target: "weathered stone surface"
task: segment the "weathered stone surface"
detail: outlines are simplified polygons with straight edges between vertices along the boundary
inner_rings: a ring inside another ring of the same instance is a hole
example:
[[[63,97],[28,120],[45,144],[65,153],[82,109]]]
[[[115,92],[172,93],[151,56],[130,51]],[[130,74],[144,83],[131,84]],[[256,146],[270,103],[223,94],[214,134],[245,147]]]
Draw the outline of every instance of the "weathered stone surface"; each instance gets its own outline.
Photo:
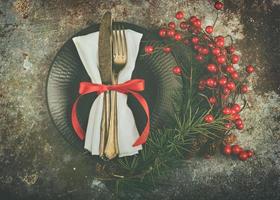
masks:
[[[70,36],[94,22],[98,22],[105,11],[111,9],[116,20],[129,22],[149,28],[157,27],[172,18],[176,10],[183,10],[189,15],[205,16],[205,24],[212,24],[216,16],[207,0],[187,1],[179,0],[119,0],[115,1],[83,0],[16,0],[0,0],[0,164],[0,196],[9,199],[108,199],[113,198],[106,188],[103,183],[94,179],[95,169],[94,158],[82,154],[65,142],[54,127],[51,121],[46,108],[45,86],[47,74],[51,63],[57,51]],[[198,158],[187,161],[184,169],[177,170],[169,176],[170,186],[158,189],[151,194],[150,199],[280,199],[280,134],[279,59],[279,21],[280,5],[279,1],[265,0],[239,1],[225,0],[226,10],[219,19],[215,31],[219,34],[230,34],[237,43],[242,57],[241,67],[249,62],[256,66],[258,72],[252,78],[252,91],[249,95],[249,108],[242,114],[246,120],[246,129],[238,134],[239,141],[244,147],[254,149],[256,156],[252,160],[245,162],[230,159],[218,155],[208,160]],[[134,199],[139,199],[138,195],[134,193]]]

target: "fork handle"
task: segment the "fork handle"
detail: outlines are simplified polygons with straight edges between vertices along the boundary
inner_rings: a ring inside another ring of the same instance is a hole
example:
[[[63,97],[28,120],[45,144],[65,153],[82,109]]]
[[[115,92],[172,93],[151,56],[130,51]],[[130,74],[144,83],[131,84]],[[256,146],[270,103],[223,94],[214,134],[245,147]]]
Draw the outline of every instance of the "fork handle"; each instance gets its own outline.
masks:
[[[118,136],[118,119],[117,104],[117,92],[114,92],[115,98],[115,104],[113,108],[114,109],[115,109],[114,117],[114,121],[116,128],[114,132],[115,136],[115,148],[117,156],[119,153]]]
[[[108,136],[107,142],[105,150],[105,154],[108,159],[112,159],[116,157],[117,156],[119,152],[118,143],[118,135],[117,130],[118,132],[117,115],[117,92],[113,91],[110,91],[111,104],[110,115],[109,125]],[[117,78],[115,75],[113,78],[113,84],[117,84]]]

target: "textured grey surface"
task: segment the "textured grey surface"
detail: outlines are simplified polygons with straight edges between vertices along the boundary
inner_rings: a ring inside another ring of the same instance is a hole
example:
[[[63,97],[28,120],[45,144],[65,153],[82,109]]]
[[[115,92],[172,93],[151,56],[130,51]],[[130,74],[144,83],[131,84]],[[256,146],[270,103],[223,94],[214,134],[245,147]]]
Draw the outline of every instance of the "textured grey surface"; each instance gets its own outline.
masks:
[[[98,22],[105,11],[111,9],[118,21],[125,21],[149,28],[157,27],[162,23],[168,21],[177,10],[183,10],[189,15],[206,16],[204,21],[208,24],[212,23],[216,16],[207,0],[172,0],[168,1],[160,0],[121,0],[117,1],[79,0],[19,0],[15,1],[7,0],[0,0],[0,7],[0,187],[0,195],[5,199],[112,199],[111,194],[102,183],[94,180],[95,166],[94,158],[82,154],[66,143],[53,126],[47,111],[45,97],[45,86],[48,69],[57,51],[70,36],[94,22]],[[220,155],[207,159],[197,158],[186,161],[185,169],[175,170],[169,177],[170,186],[162,187],[150,194],[150,199],[280,199],[280,136],[279,57],[279,23],[280,4],[279,0],[269,1],[252,0],[248,1],[234,0],[225,1],[226,9],[218,21],[216,30],[217,34],[231,34],[238,45],[239,52],[242,56],[241,67],[248,63],[256,65],[257,73],[252,78],[252,90],[249,94],[249,108],[242,114],[246,121],[246,128],[238,134],[240,144],[247,148],[252,148],[256,154],[254,158],[246,162],[230,159]],[[138,200],[138,195],[134,193],[134,198]]]

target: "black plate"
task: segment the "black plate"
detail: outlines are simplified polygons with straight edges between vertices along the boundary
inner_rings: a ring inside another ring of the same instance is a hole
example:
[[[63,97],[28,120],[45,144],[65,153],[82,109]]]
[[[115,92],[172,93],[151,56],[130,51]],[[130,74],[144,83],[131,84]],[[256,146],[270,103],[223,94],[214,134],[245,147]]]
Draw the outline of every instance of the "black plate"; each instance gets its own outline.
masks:
[[[169,119],[170,114],[174,113],[174,109],[172,105],[173,101],[173,94],[182,89],[182,79],[172,73],[172,67],[176,65],[174,57],[170,54],[163,53],[161,50],[150,56],[144,56],[144,45],[151,44],[156,47],[163,46],[163,42],[159,42],[156,32],[150,32],[145,29],[135,25],[126,23],[121,23],[128,29],[134,30],[143,34],[138,57],[137,56],[136,66],[134,71],[132,77],[145,79],[146,90],[141,93],[148,102],[151,114],[151,128],[153,129],[168,125],[170,120]],[[86,73],[71,37],[58,52],[51,66],[47,80],[47,101],[48,107],[52,120],[59,131],[65,138],[69,142],[82,150],[84,142],[77,137],[71,123],[71,109],[74,102],[78,95],[79,82],[84,81],[90,81],[90,77]],[[91,106],[96,97],[96,94],[90,94],[81,99],[78,106],[78,118],[85,131]],[[141,132],[146,122],[145,114],[140,106],[134,98],[129,95],[128,104],[134,115],[139,132]],[[72,37],[88,34],[99,30],[99,25],[95,24],[77,33]]]

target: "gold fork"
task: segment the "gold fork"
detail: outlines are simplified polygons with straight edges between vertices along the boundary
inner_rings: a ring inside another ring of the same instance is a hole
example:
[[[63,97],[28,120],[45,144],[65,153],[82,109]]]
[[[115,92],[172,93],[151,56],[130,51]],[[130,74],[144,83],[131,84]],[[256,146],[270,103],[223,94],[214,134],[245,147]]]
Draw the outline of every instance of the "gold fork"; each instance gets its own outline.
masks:
[[[114,84],[118,84],[118,77],[120,72],[125,66],[127,62],[127,46],[125,32],[124,27],[120,25],[116,24],[114,27],[113,34],[112,32],[113,40],[113,74],[112,83]],[[107,142],[105,150],[105,154],[108,159],[112,159],[117,156],[119,152],[118,141],[118,133],[117,106],[117,92],[113,91],[112,90],[110,95],[111,99],[111,108],[109,126],[109,133]]]

